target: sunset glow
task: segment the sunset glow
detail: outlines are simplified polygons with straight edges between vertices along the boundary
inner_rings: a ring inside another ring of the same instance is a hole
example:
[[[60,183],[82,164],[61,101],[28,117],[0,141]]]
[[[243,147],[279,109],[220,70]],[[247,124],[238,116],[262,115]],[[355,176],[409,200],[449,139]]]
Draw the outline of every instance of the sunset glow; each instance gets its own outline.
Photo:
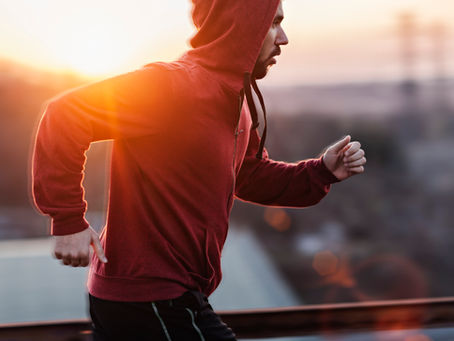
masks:
[[[52,0],[33,2],[19,0],[12,3],[0,2],[0,58],[12,59],[21,63],[48,70],[76,72],[86,76],[98,77],[128,71],[155,60],[170,60],[178,57],[186,48],[186,41],[193,32],[189,19],[190,3],[184,0],[178,0],[168,4],[156,1],[140,2],[133,6],[125,2],[112,3],[105,0],[91,2],[84,0],[70,4]]]
[[[65,66],[87,75],[105,74],[119,66],[125,63],[133,51],[130,45],[124,44],[127,40],[125,32],[113,25],[106,26],[96,22],[92,22],[89,26],[82,27],[77,30],[71,30],[69,26],[63,31],[59,31],[59,35],[55,38],[60,41],[55,47],[53,51],[53,56]]]
[[[179,57],[188,47],[187,42],[194,32],[190,18],[191,2],[187,0],[174,0],[167,2],[152,0],[136,1],[132,4],[125,1],[110,2],[106,0],[69,2],[50,0],[31,2],[26,0],[0,1],[0,58],[6,58],[43,69],[75,72],[97,77],[129,71],[154,61],[169,61]],[[365,2],[361,0],[346,0],[341,2],[286,0],[284,4],[285,19],[283,25],[291,43],[284,48],[267,81],[276,84],[348,81],[378,79],[395,79],[399,77],[397,19],[402,12],[413,13],[417,21],[419,33],[418,40],[419,57],[418,72],[424,77],[431,77],[430,47],[431,43],[428,28],[435,23],[446,24],[448,33],[445,44],[446,65],[449,73],[454,75],[454,35],[449,26],[454,20],[454,3],[449,0],[438,0],[435,7],[432,0],[373,0]]]

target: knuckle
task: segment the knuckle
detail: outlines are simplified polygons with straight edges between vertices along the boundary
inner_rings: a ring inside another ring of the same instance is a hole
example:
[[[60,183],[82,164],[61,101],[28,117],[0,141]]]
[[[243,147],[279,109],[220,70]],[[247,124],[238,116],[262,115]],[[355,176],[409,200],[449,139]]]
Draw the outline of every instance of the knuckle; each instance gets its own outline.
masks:
[[[89,253],[79,253],[78,257],[83,260],[88,260],[89,258]]]
[[[62,259],[68,261],[69,259],[69,262],[72,258],[72,255],[68,253],[65,254],[64,253]]]

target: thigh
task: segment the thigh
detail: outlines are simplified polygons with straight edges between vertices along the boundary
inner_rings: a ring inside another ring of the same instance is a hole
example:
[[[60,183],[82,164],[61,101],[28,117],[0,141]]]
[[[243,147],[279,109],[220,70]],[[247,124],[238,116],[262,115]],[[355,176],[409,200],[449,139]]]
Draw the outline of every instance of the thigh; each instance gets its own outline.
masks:
[[[210,307],[208,307],[201,309],[196,309],[188,307],[169,308],[164,306],[159,308],[159,313],[162,320],[165,324],[167,328],[169,336],[168,341],[236,341],[234,333],[220,318]]]
[[[200,331],[203,336],[203,341],[236,341],[236,337],[235,334],[229,326],[222,321],[219,315],[214,312],[210,304],[207,303],[199,310],[192,313],[195,315],[195,324]]]
[[[232,330],[228,327],[214,311],[208,301],[207,297],[203,293],[195,291],[189,291],[174,301],[174,306],[183,307],[185,311],[180,311],[181,320],[186,320],[185,327],[184,329],[175,329],[184,333],[186,334],[179,334],[177,340],[184,340],[207,341],[236,341],[236,337]],[[191,335],[191,338],[185,338],[186,335]]]
[[[95,341],[127,340],[136,341],[148,340],[159,341],[236,341],[234,334],[212,309],[210,305],[206,303],[201,306],[171,305],[158,302],[118,302],[99,299],[90,295],[90,313],[93,324],[93,337]]]
[[[207,305],[204,309],[200,310],[197,315],[197,323],[204,337],[204,341],[236,341],[236,337],[234,333],[231,328],[229,328],[213,310],[211,305]]]
[[[93,337],[95,341],[128,340],[140,341],[145,340],[168,341],[166,337],[165,333],[159,320],[153,311],[151,303],[147,302],[120,302],[104,300],[96,298],[90,295],[90,313],[93,324]]]

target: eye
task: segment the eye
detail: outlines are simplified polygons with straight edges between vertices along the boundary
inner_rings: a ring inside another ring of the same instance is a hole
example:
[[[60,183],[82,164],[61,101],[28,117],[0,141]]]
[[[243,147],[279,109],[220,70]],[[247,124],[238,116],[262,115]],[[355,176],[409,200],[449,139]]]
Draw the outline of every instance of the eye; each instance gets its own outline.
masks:
[[[282,18],[278,18],[274,20],[273,25],[273,26],[277,26],[281,25],[282,21]]]

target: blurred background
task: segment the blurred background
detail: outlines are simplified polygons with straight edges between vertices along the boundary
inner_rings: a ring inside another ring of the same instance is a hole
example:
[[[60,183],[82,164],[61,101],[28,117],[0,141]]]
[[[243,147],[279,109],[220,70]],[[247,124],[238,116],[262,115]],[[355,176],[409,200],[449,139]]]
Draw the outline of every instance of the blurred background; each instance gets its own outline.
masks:
[[[348,133],[361,142],[368,158],[367,173],[333,186],[330,194],[317,206],[301,210],[259,207],[237,202],[232,213],[231,229],[223,257],[224,281],[212,298],[216,309],[242,309],[263,307],[428,297],[453,296],[454,203],[454,31],[454,3],[450,0],[353,0],[333,1],[285,0],[284,5],[285,19],[283,25],[290,40],[267,78],[261,82],[269,113],[268,151],[274,159],[292,161],[318,156],[326,146]],[[64,268],[51,258],[52,241],[48,238],[49,221],[33,210],[30,192],[30,158],[34,135],[45,101],[66,89],[135,69],[154,61],[170,61],[182,54],[193,31],[190,19],[190,3],[186,0],[161,1],[153,0],[115,1],[0,0],[0,188],[0,323],[86,317],[85,269]],[[85,181],[90,223],[100,230],[104,224],[109,143],[96,143],[89,150]]]

